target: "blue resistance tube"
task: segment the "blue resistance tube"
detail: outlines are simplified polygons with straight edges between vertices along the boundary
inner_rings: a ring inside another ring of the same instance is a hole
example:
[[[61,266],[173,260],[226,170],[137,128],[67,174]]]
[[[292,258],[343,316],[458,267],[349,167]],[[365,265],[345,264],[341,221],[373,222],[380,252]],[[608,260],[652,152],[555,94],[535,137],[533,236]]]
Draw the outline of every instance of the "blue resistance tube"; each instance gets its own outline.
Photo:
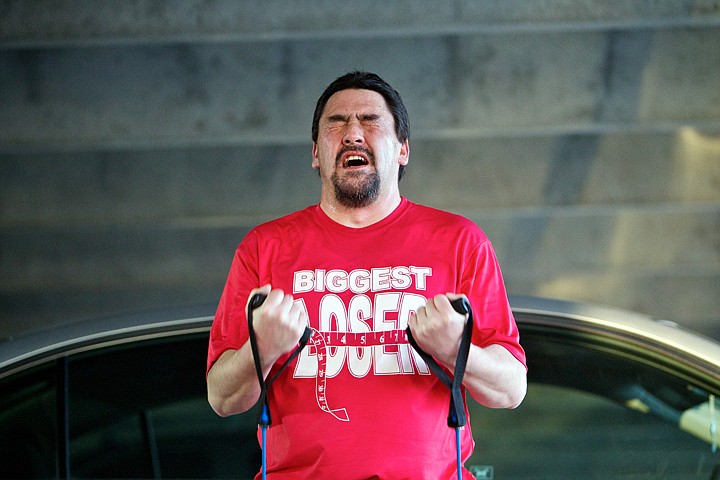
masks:
[[[262,305],[267,296],[258,293],[253,296],[248,304],[247,318],[248,322],[249,336],[257,375],[261,391],[259,400],[262,406],[258,422],[261,430],[262,465],[261,469],[262,475],[262,479],[265,480],[267,475],[267,453],[266,442],[267,430],[272,422],[269,408],[267,400],[267,391],[270,386],[295,358],[296,358],[307,343],[312,334],[312,330],[306,327],[297,347],[288,358],[280,367],[273,377],[266,381],[264,378],[253,325],[253,313],[255,309]]]
[[[466,321],[462,335],[452,379],[444,370],[433,357],[422,350],[415,340],[409,327],[406,329],[409,342],[433,372],[450,390],[450,407],[448,417],[448,426],[455,429],[456,439],[456,452],[457,474],[458,480],[462,479],[461,437],[460,430],[467,422],[464,403],[461,391],[461,387],[468,359],[474,321],[472,309],[468,300],[463,297],[450,302],[456,312],[466,315]]]

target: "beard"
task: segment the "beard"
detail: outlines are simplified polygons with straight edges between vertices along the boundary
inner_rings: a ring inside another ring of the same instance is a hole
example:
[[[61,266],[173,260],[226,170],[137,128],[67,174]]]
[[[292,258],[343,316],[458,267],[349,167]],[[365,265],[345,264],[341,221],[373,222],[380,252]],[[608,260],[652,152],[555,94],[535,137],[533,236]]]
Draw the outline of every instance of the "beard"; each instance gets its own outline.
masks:
[[[342,170],[341,163],[341,159],[344,153],[348,151],[355,151],[359,150],[365,153],[371,166],[376,164],[374,155],[368,149],[355,146],[348,146],[339,151],[336,157],[336,164],[338,167],[332,172],[331,179],[334,187],[335,197],[338,202],[345,207],[354,208],[362,208],[370,205],[379,197],[381,180],[377,170],[370,173],[359,171],[346,171],[342,176],[338,173]]]
[[[332,175],[331,179],[334,185],[335,197],[339,203],[346,207],[355,208],[359,208],[369,206],[378,198],[380,190],[380,177],[376,171],[369,174],[360,172],[349,172],[341,179],[336,170]]]

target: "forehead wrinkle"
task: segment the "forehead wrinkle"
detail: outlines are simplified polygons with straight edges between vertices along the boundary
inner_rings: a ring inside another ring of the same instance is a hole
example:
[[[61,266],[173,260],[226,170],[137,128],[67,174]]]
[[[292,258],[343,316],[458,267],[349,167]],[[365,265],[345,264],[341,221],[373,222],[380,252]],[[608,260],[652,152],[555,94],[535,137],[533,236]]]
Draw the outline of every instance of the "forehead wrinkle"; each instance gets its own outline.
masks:
[[[326,113],[336,111],[329,116],[340,115],[354,115],[358,116],[363,115],[382,115],[384,112],[391,113],[386,101],[379,93],[371,90],[359,89],[348,89],[335,92],[328,100],[324,109]]]

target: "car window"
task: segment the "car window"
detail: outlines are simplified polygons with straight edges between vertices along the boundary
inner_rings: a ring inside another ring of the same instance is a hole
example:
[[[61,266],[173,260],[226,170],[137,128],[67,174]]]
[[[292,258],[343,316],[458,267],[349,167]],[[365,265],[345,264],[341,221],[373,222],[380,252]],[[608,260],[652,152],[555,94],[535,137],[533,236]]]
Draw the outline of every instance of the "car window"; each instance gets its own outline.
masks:
[[[0,456],[3,460],[0,464],[0,478],[54,478],[58,475],[57,462],[58,442],[56,426],[57,422],[56,376],[54,368],[46,366],[29,370],[0,382]]]
[[[257,410],[228,418],[221,418],[214,413],[207,402],[204,374],[204,360],[207,350],[207,333],[143,341],[83,352],[0,380],[0,478],[65,478],[66,474],[74,478],[252,478],[260,466],[260,452],[256,436]],[[69,439],[66,451],[61,439]],[[60,394],[67,383],[67,396]],[[65,468],[65,452],[70,465]],[[63,426],[67,418],[67,433]]]
[[[94,352],[77,356],[71,360],[69,369],[70,403],[70,455],[72,475],[85,478],[250,478],[258,471],[260,462],[259,449],[256,437],[256,418],[250,413],[229,418],[218,417],[209,406],[206,395],[204,359],[207,351],[207,335],[201,335],[195,338],[155,340],[138,345],[116,347],[100,354]]]
[[[601,396],[558,386],[530,384],[525,401],[516,410],[493,410],[481,407],[471,401],[471,421],[476,447],[475,452],[466,465],[476,472],[478,479],[548,480],[605,479],[629,480],[642,479],[709,479],[719,460],[708,444],[681,430],[675,425],[654,415],[631,409]]]
[[[717,378],[692,368],[690,363],[635,338],[623,339],[619,334],[582,329],[557,328],[542,324],[525,324],[521,330],[521,336],[528,360],[528,393],[522,404],[515,410],[493,410],[481,407],[470,399],[471,424],[477,447],[467,466],[474,466],[478,478],[529,479],[601,478],[606,479],[712,479],[720,475],[720,458],[713,448],[709,435],[713,421],[706,408],[719,387]],[[685,420],[690,415],[697,420],[692,429]]]

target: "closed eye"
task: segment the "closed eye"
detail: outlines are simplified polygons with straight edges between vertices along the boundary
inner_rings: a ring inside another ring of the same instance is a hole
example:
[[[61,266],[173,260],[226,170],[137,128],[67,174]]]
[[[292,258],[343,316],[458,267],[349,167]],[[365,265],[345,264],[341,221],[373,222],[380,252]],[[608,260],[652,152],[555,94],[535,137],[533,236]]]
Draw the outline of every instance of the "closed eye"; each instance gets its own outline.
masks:
[[[376,123],[380,120],[380,116],[376,114],[368,114],[359,116],[360,123]]]
[[[373,124],[377,123],[381,120],[381,116],[377,114],[362,114],[357,116],[360,123],[367,124]],[[335,114],[327,117],[327,122],[330,124],[345,124],[350,122],[350,116],[346,115],[339,114]]]
[[[345,115],[335,114],[336,115],[332,115],[327,118],[328,123],[334,124],[341,123],[347,123],[349,120],[349,116]]]

